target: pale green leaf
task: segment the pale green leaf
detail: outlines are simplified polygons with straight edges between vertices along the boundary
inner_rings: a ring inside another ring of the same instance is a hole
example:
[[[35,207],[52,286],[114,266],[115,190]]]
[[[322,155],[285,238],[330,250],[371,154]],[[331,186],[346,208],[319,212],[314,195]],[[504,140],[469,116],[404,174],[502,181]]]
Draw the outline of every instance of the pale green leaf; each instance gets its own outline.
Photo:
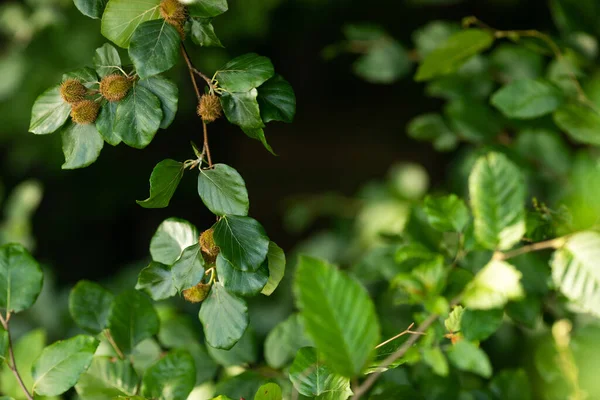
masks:
[[[273,368],[280,369],[288,365],[292,362],[297,352],[300,348],[313,345],[312,341],[305,334],[304,324],[299,314],[292,314],[290,317],[276,325],[267,336],[264,345],[264,353],[265,359],[268,365]]]
[[[485,378],[491,377],[492,373],[492,367],[489,359],[486,353],[474,344],[466,340],[461,340],[452,347],[448,353],[448,358],[455,367],[461,370],[471,372],[479,375]]]
[[[91,364],[86,372],[82,374],[75,387],[77,393],[82,400],[103,400],[119,396],[132,396],[136,393],[138,382],[138,378],[132,366],[130,361],[126,360],[115,359],[111,357],[94,357]]]
[[[33,105],[29,131],[36,134],[47,134],[52,133],[59,129],[68,119],[71,109],[70,105],[63,100],[59,91],[59,85],[47,90],[38,97]]]
[[[559,107],[564,100],[564,96],[561,90],[545,80],[540,80],[526,79],[512,82],[495,92],[491,98],[491,104],[497,108],[506,116],[510,118],[521,119],[528,119],[537,118],[550,113]]]
[[[271,241],[269,247],[267,256],[269,275],[268,281],[262,290],[261,293],[269,297],[276,289],[284,276],[286,268],[286,257],[284,252],[278,245]]]
[[[112,41],[120,47],[127,48],[135,30],[144,22],[146,21],[160,18],[160,9],[159,5],[161,0],[138,0],[134,1],[128,0],[109,0],[102,17],[101,32],[105,37]]]
[[[376,42],[366,50],[366,54],[362,55],[353,65],[353,69],[356,74],[369,82],[377,84],[390,84],[406,76],[410,71],[412,64],[407,51],[400,43],[393,39],[386,37]]]
[[[452,333],[459,332],[461,329],[461,324],[462,316],[464,312],[464,308],[459,305],[453,308],[448,317],[444,322],[444,324],[447,330]]]
[[[467,308],[478,309],[490,309],[503,307],[508,301],[517,300],[523,297],[524,293],[520,281],[522,274],[513,266],[503,261],[493,260],[477,273],[473,280],[468,284],[463,293],[462,299],[464,304]]]
[[[167,207],[181,180],[185,171],[183,163],[170,159],[166,159],[157,164],[153,170],[150,179],[150,195],[148,199],[142,201],[138,200],[137,203],[144,208],[162,208]]]
[[[46,341],[46,335],[43,330],[37,329],[27,333],[13,343],[16,367],[19,372],[25,386],[30,389],[33,385],[33,379],[31,373],[32,366],[34,362],[43,351]],[[0,385],[3,394],[11,396],[18,400],[25,399],[23,392],[12,371],[4,364],[0,374]]]
[[[186,248],[198,242],[199,234],[195,226],[184,220],[176,218],[169,218],[160,224],[156,232],[151,239],[150,248],[150,252],[153,260],[166,265],[173,265],[179,258]]]
[[[70,122],[61,130],[62,142],[62,146],[65,159],[65,163],[62,165],[62,169],[76,169],[86,167],[95,162],[99,156],[105,142],[94,124],[90,124],[82,125]]]
[[[282,400],[283,398],[282,391],[278,384],[272,383],[268,383],[261,386],[256,393],[254,400]]]

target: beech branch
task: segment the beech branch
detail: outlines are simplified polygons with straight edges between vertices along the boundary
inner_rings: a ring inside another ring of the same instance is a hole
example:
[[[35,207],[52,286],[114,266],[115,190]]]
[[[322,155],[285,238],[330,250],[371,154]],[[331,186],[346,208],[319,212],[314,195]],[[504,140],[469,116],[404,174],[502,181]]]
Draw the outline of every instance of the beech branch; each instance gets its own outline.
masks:
[[[11,334],[9,329],[9,325],[10,313],[7,312],[6,319],[0,315],[0,322],[2,326],[7,333],[8,345],[8,349],[10,361],[7,360],[6,363],[9,368],[13,373],[18,383],[25,395],[28,400],[34,400],[33,396],[26,387],[21,377],[17,368],[13,347]]]

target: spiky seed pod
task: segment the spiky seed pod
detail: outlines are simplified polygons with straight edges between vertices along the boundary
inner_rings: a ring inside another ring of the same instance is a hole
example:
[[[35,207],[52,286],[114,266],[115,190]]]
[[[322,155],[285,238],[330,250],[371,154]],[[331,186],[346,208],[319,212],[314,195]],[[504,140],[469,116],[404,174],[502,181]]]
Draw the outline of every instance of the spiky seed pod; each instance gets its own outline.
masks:
[[[215,231],[211,228],[203,232],[199,238],[199,245],[200,245],[203,257],[208,265],[214,264],[218,255],[220,251],[219,247],[215,243],[213,235]]]
[[[216,120],[221,117],[222,113],[222,107],[218,96],[211,94],[204,94],[201,98],[200,102],[197,108],[197,113],[202,119],[205,123],[210,123]]]
[[[61,85],[59,90],[61,96],[63,100],[71,104],[79,102],[85,99],[85,95],[87,94],[87,89],[79,80],[70,78],[64,81]]]
[[[90,100],[83,100],[79,102],[72,105],[71,116],[72,120],[76,123],[82,125],[94,123],[96,119],[99,111],[100,105],[94,101]]]
[[[104,77],[100,83],[100,92],[102,96],[110,102],[114,102],[122,100],[127,94],[132,85],[131,79],[119,74],[113,74]]]
[[[184,24],[186,19],[186,13],[185,6],[177,0],[162,0],[160,4],[160,13],[163,19],[168,23],[176,28],[180,34],[183,40],[185,36],[184,28]]]
[[[182,293],[185,300],[191,303],[198,303],[203,301],[208,296],[211,286],[212,285],[200,283],[195,286],[191,288],[184,290]]]

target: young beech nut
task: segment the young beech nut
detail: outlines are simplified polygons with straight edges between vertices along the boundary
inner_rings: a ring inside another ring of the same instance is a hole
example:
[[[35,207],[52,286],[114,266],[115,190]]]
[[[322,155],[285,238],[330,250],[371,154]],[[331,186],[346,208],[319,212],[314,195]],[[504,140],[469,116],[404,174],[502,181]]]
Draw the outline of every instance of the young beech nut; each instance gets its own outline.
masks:
[[[59,91],[61,96],[63,100],[71,104],[79,102],[85,99],[85,96],[87,92],[87,89],[79,80],[70,78],[64,81],[61,85]]]
[[[214,264],[218,255],[220,250],[214,241],[213,235],[214,231],[212,228],[203,232],[199,238],[199,245],[200,245],[203,257],[209,265]]]
[[[185,36],[184,25],[186,18],[185,7],[177,0],[162,0],[160,4],[160,13],[162,18],[168,23],[176,28],[183,40]]]
[[[90,124],[96,121],[100,105],[94,101],[90,100],[83,100],[72,105],[71,113],[71,117],[74,122],[81,125]]]
[[[114,102],[122,100],[127,94],[132,85],[131,81],[126,77],[122,75],[116,74],[112,74],[114,75],[109,75],[103,78],[100,83],[100,92],[103,97],[109,101]]]
[[[220,101],[218,96],[210,94],[204,94],[201,98],[200,102],[197,108],[197,113],[202,119],[205,123],[209,123],[214,121],[221,117],[222,113],[222,109]]]
[[[211,287],[211,285],[207,284],[200,283],[195,286],[189,289],[185,289],[182,293],[185,300],[191,303],[198,303],[203,301],[207,297]]]

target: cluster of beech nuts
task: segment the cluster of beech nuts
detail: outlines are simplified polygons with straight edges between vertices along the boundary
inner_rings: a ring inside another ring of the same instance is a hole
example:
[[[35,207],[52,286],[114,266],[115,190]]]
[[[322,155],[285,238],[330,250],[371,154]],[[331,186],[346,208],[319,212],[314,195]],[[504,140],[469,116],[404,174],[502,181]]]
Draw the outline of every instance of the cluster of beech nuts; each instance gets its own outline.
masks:
[[[201,253],[206,265],[215,268],[215,262],[220,250],[214,241],[213,234],[214,232],[212,228],[203,232],[199,238],[199,242]],[[183,291],[183,295],[186,301],[193,303],[198,303],[203,301],[207,297],[210,290],[211,284],[200,282],[195,286]]]
[[[71,105],[71,117],[74,123],[81,125],[90,124],[96,121],[100,107],[99,100],[90,98],[94,91],[89,91],[80,80],[73,78],[69,78],[62,83],[59,90],[61,96],[63,100]],[[125,76],[118,74],[113,74],[104,77],[100,82],[99,91],[103,98],[111,102],[121,101],[127,94],[132,85],[131,79]]]

